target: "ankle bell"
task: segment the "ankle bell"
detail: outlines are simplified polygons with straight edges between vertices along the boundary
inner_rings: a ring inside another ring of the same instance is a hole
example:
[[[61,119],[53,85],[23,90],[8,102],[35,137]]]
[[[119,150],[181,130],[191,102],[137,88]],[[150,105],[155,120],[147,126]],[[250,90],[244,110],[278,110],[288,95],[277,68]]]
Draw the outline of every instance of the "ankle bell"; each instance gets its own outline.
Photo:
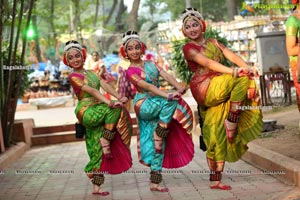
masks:
[[[221,172],[217,172],[213,171],[210,173],[210,181],[221,181],[222,177],[222,176]]]
[[[161,127],[159,124],[156,129],[155,130],[155,131],[157,135],[158,136],[162,138],[166,138],[169,132],[169,129]]]
[[[115,131],[109,130],[105,128],[104,127],[103,134],[103,138],[109,141],[113,140],[115,133]]]
[[[151,171],[150,175],[150,179],[151,183],[157,184],[161,183],[162,179],[162,176],[160,172],[158,171]]]
[[[103,174],[94,174],[93,179],[92,177],[92,182],[94,185],[98,185],[99,186],[103,184],[104,183],[104,179],[105,179]]]

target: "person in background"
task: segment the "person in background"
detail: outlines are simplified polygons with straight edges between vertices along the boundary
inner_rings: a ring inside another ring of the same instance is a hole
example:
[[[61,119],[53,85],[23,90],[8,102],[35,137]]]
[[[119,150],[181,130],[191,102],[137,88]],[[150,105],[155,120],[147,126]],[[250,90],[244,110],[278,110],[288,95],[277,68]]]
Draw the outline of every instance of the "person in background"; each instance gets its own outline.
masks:
[[[138,122],[139,129],[138,142],[138,151],[139,161],[143,164],[150,167],[150,178],[151,184],[150,191],[169,192],[168,188],[161,185],[162,179],[162,167],[169,168],[178,168],[186,165],[192,160],[194,153],[194,147],[191,136],[191,130],[193,122],[192,112],[190,108],[180,96],[186,91],[175,79],[164,71],[161,67],[150,61],[146,61],[142,58],[145,53],[146,47],[144,43],[139,38],[137,31],[127,31],[122,38],[122,45],[120,49],[120,53],[124,58],[129,60],[129,66],[126,72],[126,78],[133,84],[136,89],[136,93],[133,100],[134,107]],[[159,75],[175,87],[177,91],[168,93],[159,89]]]
[[[83,49],[84,48],[87,53],[86,59],[84,65],[84,69],[92,70],[90,69],[92,69],[91,65],[92,59],[92,55],[88,53],[88,50],[86,45],[82,45]]]
[[[89,69],[91,69],[95,71],[96,73],[99,69],[99,65],[103,65],[104,64],[102,60],[100,59],[99,54],[97,51],[93,51],[91,54],[91,59],[89,63],[88,63],[89,65]]]
[[[112,74],[108,72],[105,66],[103,61],[99,58],[99,53],[95,51],[93,52],[92,53],[92,61],[90,62],[91,68],[96,73],[107,83],[113,88],[112,82],[116,80],[116,79]],[[111,97],[108,92],[101,90],[104,94],[104,96],[110,100],[111,100]]]
[[[118,174],[127,170],[131,167],[132,163],[129,146],[132,133],[132,125],[130,115],[126,110],[122,108],[123,103],[126,103],[128,99],[121,96],[110,87],[104,80],[91,70],[85,70],[83,67],[86,56],[86,52],[78,42],[73,40],[66,43],[64,50],[63,62],[68,66],[74,70],[69,76],[69,80],[78,99],[78,103],[75,109],[75,113],[78,120],[86,129],[86,133],[85,138],[87,151],[90,159],[88,163],[85,167],[85,172],[93,184],[93,190],[92,194],[97,195],[105,196],[109,194],[109,192],[103,191],[101,186],[104,182],[104,173],[113,174]],[[99,92],[100,87],[119,100],[115,101],[109,100]]]
[[[207,150],[206,154],[208,166],[210,170],[210,189],[231,190],[231,186],[227,185],[222,182],[222,173],[224,169],[225,161],[233,162],[238,161],[247,149],[247,143],[256,138],[261,134],[263,126],[262,115],[259,106],[259,96],[257,86],[253,77],[258,76],[257,69],[247,66],[247,63],[215,39],[212,38],[206,39],[202,36],[205,31],[206,25],[202,16],[195,8],[186,8],[182,15],[182,32],[189,40],[183,47],[184,56],[193,75],[190,84],[190,88],[193,96],[197,103],[200,112],[201,130]],[[238,66],[230,68],[222,64],[227,59]],[[250,109],[242,109],[242,106],[250,106]]]

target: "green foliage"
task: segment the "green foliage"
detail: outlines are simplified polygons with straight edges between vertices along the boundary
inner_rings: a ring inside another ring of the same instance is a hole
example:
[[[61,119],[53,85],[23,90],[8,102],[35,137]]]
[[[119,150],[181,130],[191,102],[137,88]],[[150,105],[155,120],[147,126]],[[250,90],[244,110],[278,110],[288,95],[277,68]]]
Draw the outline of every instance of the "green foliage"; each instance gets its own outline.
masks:
[[[172,62],[175,69],[176,69],[176,73],[179,79],[188,84],[189,84],[192,77],[192,73],[189,68],[187,63],[184,57],[182,49],[184,45],[188,42],[188,39],[182,39],[184,40],[180,40],[172,41],[173,50],[174,50],[172,54]],[[206,39],[210,38],[214,38],[216,39],[226,46],[230,45],[229,44],[227,39],[223,37],[220,36],[220,32],[211,28],[207,28],[206,32],[204,34],[204,38]],[[231,66],[231,62],[226,59],[225,60],[222,64],[226,66]]]
[[[182,50],[182,47],[189,41],[186,39],[182,40],[177,40],[172,42],[173,49],[172,58],[173,67],[176,69],[176,74],[179,79],[188,84],[189,84],[190,81],[192,76],[192,72],[190,71],[188,66],[185,60]]]
[[[227,9],[225,0],[190,0],[191,7],[197,8],[196,9],[200,12],[201,12],[204,18],[208,20],[209,19],[213,21],[226,21],[227,17]],[[186,1],[182,0],[157,0],[160,2],[164,2],[166,5],[162,11],[161,12],[161,13],[170,12],[171,16],[171,19],[174,20],[179,18],[186,7]],[[242,5],[240,4],[245,0],[237,0],[238,5]]]
[[[19,97],[23,96],[24,92],[29,88],[29,82],[28,77],[29,71],[26,69],[20,69],[24,67],[22,66],[21,65],[21,55],[17,53],[16,63],[14,66],[10,66],[8,62],[8,44],[4,42],[3,47],[1,54],[3,59],[3,77],[0,77],[3,81],[4,85],[4,88],[7,89],[8,87],[8,80],[10,69],[12,74],[12,76],[13,90],[13,95],[15,98],[19,98]],[[20,78],[21,80],[21,85],[18,97],[16,97],[15,96],[14,94],[18,92],[16,91],[17,87],[17,83]],[[21,71],[19,70],[23,70],[22,76],[20,77]],[[1,95],[6,95],[4,94],[0,94]],[[1,92],[5,93],[4,91]]]

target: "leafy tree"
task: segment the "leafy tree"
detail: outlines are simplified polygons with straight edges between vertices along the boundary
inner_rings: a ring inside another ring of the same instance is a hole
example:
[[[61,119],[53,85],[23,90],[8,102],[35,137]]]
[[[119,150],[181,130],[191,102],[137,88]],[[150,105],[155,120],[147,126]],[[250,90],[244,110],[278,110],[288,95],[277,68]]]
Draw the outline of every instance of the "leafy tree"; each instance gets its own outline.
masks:
[[[153,0],[154,2],[158,2],[161,4],[165,5],[163,9],[159,13],[164,13],[169,12],[171,15],[171,19],[174,20],[178,19],[183,11],[187,6],[187,4],[190,4],[190,6],[195,8],[199,10],[202,14],[204,18],[208,20],[209,19],[213,21],[229,21],[232,19],[227,16],[233,16],[238,13],[238,9],[236,8],[240,8],[244,0],[227,0],[225,1],[230,3],[228,4],[225,3],[224,0],[213,0],[215,1],[207,0],[191,0],[187,3],[186,1],[178,0]],[[230,6],[229,10],[228,6]]]

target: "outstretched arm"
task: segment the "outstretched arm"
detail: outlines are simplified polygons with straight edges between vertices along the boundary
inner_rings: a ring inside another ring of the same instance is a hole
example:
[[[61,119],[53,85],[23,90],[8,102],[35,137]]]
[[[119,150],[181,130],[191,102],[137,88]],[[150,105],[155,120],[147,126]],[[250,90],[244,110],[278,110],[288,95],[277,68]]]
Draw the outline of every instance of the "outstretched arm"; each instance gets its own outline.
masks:
[[[96,99],[101,102],[105,103],[109,105],[110,101],[111,100],[109,100],[96,89],[89,86],[85,84],[85,85],[82,86],[81,89],[82,90],[85,92],[89,93],[91,95]]]
[[[121,98],[121,95],[116,92],[111,86],[104,81],[104,79],[100,79],[100,83],[104,90],[116,98],[119,99]]]
[[[220,49],[225,57],[230,61],[240,67],[247,67],[247,63],[239,56],[226,47],[226,46],[214,39],[213,41],[216,46]]]
[[[223,65],[211,59],[210,59],[198,52],[193,55],[195,56],[192,56],[192,60],[202,66],[211,70],[216,71],[222,73],[233,74],[233,69]]]
[[[162,70],[161,69],[160,74],[166,81],[172,85],[178,90],[182,89],[182,87],[174,77],[166,72],[167,71]]]
[[[161,90],[155,86],[144,81],[145,80],[140,79],[137,83],[138,87],[139,87],[151,92],[156,95],[161,96],[168,99],[169,100],[175,100],[180,98],[181,94],[178,92],[171,93],[167,93]]]
[[[187,58],[191,60],[204,68],[208,68],[210,70],[218,72],[225,74],[231,74],[235,77],[244,76],[248,75],[248,69],[243,67],[241,67],[237,69],[228,67],[207,57],[201,53],[191,48],[187,54]]]

